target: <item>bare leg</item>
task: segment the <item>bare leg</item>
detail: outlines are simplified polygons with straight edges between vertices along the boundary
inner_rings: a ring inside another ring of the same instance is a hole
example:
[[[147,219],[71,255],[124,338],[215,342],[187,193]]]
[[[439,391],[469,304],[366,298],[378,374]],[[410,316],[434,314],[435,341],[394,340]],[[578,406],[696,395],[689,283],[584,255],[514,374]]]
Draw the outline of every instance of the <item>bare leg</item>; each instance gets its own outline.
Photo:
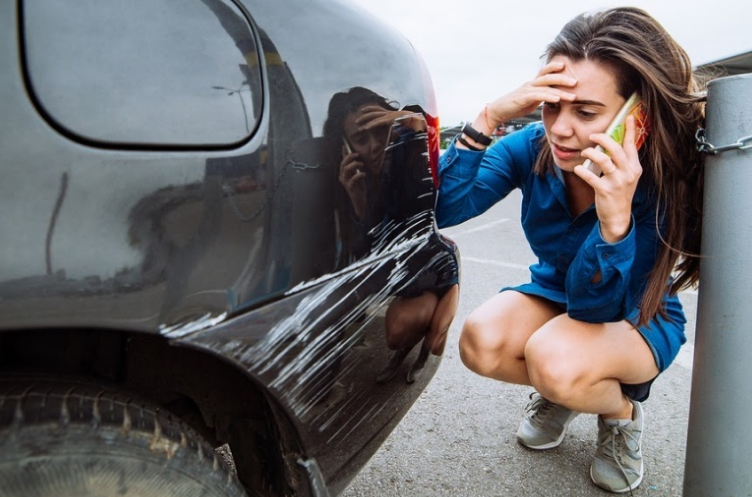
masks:
[[[396,297],[388,307],[386,315],[386,336],[387,346],[393,350],[397,350],[409,347],[411,348],[421,340],[425,335],[436,310],[438,299],[434,293],[427,291],[416,297],[410,298]]]
[[[525,348],[525,355],[529,377],[533,386],[547,399],[576,411],[599,414],[606,418],[631,419],[632,405],[621,391],[620,383],[642,383],[654,378],[659,372],[650,348],[637,330],[627,321],[592,324],[574,320],[562,314],[543,325],[529,340]]]
[[[386,340],[388,348],[394,351],[389,361],[376,377],[376,382],[380,384],[386,383],[396,375],[402,363],[416,345],[424,339],[428,332],[436,311],[439,300],[434,293],[427,291],[416,297],[412,298],[395,297],[386,311]],[[408,372],[407,380],[410,384],[417,379],[428,355],[427,347],[424,342],[419,355],[417,363]]]
[[[543,325],[561,313],[558,307],[547,300],[513,291],[506,291],[496,295],[472,312],[464,323],[460,340],[460,354],[465,366],[478,374],[495,379],[518,384],[531,384],[526,364],[525,347],[531,336]]]
[[[439,300],[431,320],[428,333],[425,339],[424,346],[428,347],[433,355],[442,355],[445,347],[449,328],[457,311],[459,295],[459,286],[455,284],[447,290],[445,294]]]
[[[512,291],[507,291],[496,295],[471,313],[464,324],[460,341],[461,358],[467,367],[478,374],[507,382],[532,385],[547,399],[576,411],[600,414],[605,418],[631,418],[632,405],[621,391],[620,383],[640,383],[648,381],[659,373],[650,348],[636,329],[626,322],[592,324],[571,319],[556,306],[546,300]]]

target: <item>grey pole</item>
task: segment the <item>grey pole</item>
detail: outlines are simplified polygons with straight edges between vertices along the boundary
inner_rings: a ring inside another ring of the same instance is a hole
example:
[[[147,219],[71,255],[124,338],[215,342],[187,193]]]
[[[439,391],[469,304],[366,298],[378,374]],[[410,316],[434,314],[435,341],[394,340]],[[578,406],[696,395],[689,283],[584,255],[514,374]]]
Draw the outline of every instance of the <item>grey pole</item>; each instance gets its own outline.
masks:
[[[706,157],[705,174],[702,252],[698,309],[683,495],[687,497],[728,496],[752,496],[752,149],[742,148],[752,143],[752,74],[720,78],[710,83],[708,90],[706,137],[711,153]]]

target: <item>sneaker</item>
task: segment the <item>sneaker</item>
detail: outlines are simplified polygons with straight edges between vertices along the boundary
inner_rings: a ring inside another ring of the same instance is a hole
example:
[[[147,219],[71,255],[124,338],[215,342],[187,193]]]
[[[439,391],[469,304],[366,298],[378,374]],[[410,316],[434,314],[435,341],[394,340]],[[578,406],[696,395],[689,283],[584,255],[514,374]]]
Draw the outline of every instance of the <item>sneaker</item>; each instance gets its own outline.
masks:
[[[402,363],[411,351],[413,347],[400,349],[395,351],[390,359],[383,369],[377,374],[376,381],[377,384],[384,384],[390,381],[398,372]]]
[[[636,489],[642,481],[644,468],[641,450],[641,439],[643,428],[643,414],[640,402],[632,401],[633,407],[633,414],[632,419],[606,419],[598,418],[598,426],[599,430],[596,454],[590,469],[591,480],[598,486],[613,493],[624,493]]]
[[[537,393],[533,393],[526,408],[524,417],[517,431],[518,442],[529,448],[539,450],[554,448],[561,444],[569,424],[579,413],[549,401]]]

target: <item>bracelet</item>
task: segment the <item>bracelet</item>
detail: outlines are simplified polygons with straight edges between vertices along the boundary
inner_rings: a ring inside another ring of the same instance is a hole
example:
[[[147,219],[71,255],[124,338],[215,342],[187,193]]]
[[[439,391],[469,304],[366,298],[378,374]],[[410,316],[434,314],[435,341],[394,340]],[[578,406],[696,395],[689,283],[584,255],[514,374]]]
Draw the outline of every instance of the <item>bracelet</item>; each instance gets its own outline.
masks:
[[[484,150],[484,149],[476,147],[472,145],[460,134],[459,136],[458,134],[457,140],[462,144],[469,149],[473,151],[479,152]]]
[[[465,124],[462,129],[462,133],[463,133],[472,139],[479,144],[487,146],[491,145],[492,139],[488,136],[480,132],[475,129],[469,124]]]

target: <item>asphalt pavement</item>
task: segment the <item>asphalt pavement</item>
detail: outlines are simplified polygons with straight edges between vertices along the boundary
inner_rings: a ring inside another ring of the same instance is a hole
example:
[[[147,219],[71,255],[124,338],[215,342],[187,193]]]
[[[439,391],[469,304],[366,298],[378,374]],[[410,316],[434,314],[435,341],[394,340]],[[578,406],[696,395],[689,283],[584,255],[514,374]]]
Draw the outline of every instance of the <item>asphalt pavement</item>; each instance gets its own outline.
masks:
[[[495,294],[502,287],[529,281],[528,265],[536,261],[524,238],[519,221],[520,194],[515,193],[483,215],[443,232],[457,242],[462,254],[461,305],[451,329],[442,365],[426,391],[377,453],[344,493],[344,497],[398,497],[593,496],[611,495],[592,484],[588,473],[596,442],[596,415],[580,415],[574,420],[562,445],[548,451],[532,451],[517,444],[515,433],[532,388],[506,384],[477,376],[461,364],[457,347],[461,324],[470,311]],[[645,475],[641,486],[633,492],[634,496],[681,496],[683,479],[697,298],[696,292],[686,292],[680,295],[688,318],[687,335],[688,341],[671,367],[655,381],[650,398],[643,405],[646,420],[643,447]]]

